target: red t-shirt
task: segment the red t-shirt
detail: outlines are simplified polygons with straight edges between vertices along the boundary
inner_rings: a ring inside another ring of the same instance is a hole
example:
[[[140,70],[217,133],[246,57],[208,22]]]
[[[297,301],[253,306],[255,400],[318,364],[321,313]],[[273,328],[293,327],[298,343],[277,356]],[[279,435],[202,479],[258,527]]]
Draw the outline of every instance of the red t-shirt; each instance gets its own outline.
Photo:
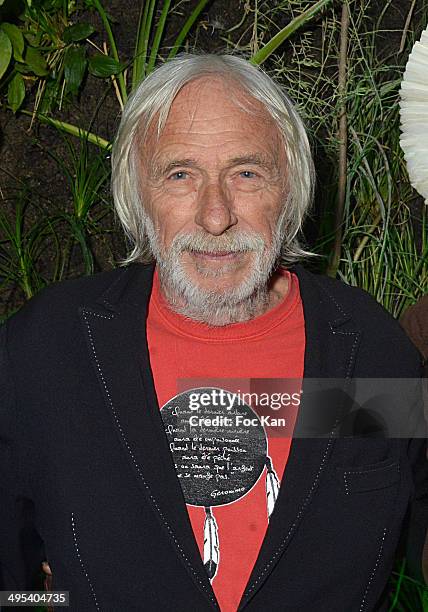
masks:
[[[193,321],[172,311],[161,295],[158,276],[155,272],[147,322],[147,334],[151,365],[159,406],[163,406],[172,398],[185,389],[207,386],[207,380],[212,380],[212,387],[223,387],[219,378],[234,391],[258,391],[258,397],[274,397],[272,393],[284,391],[280,379],[293,379],[293,390],[299,389],[303,375],[305,340],[304,318],[297,277],[286,270],[280,270],[288,279],[288,293],[280,303],[264,314],[246,322],[216,327]],[[211,583],[222,612],[236,611],[256,560],[268,526],[266,474],[264,470],[255,485],[242,497],[234,502],[211,508],[218,527],[220,558],[217,572]],[[265,426],[269,456],[277,476],[281,481],[289,455],[292,430],[297,413],[296,402],[286,408],[291,419],[288,423],[289,430]],[[203,557],[205,508],[187,505],[189,516],[197,543]],[[262,408],[262,413],[276,416],[283,412]]]

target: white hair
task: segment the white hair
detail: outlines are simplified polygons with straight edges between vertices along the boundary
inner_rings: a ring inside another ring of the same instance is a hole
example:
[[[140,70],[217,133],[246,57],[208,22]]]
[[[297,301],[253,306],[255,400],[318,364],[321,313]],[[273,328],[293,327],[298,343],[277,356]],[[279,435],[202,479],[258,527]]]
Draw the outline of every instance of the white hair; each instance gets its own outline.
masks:
[[[146,214],[141,196],[139,169],[141,150],[150,127],[156,118],[158,136],[164,127],[173,101],[182,88],[189,83],[203,77],[214,76],[233,84],[247,96],[260,102],[274,121],[283,141],[287,162],[287,191],[279,223],[283,240],[281,247],[281,264],[288,265],[309,254],[299,243],[298,235],[312,200],[315,175],[313,161],[305,128],[290,99],[280,86],[259,68],[240,57],[228,55],[212,55],[181,54],[156,69],[142,81],[130,97],[124,109],[112,152],[112,189],[116,213],[133,248],[124,263],[136,261],[148,262],[153,258],[145,228]]]

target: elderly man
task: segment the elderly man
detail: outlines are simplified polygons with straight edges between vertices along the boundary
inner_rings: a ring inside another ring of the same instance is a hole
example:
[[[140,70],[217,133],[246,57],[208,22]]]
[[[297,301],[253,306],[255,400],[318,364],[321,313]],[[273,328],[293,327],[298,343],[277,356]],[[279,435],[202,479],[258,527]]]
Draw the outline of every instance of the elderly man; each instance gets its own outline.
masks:
[[[123,268],[46,289],[1,330],[1,461],[3,494],[0,539],[4,588],[28,588],[35,570],[46,559],[53,573],[53,589],[69,591],[72,611],[203,610],[365,611],[386,609],[385,589],[401,535],[413,537],[408,557],[419,563],[427,517],[423,440],[337,437],[332,430],[317,438],[291,437],[306,402],[288,394],[288,430],[237,399],[236,380],[248,391],[279,389],[281,381],[335,378],[417,378],[420,373],[420,358],[395,321],[364,292],[307,272],[296,261],[306,255],[297,238],[311,199],[314,169],[304,128],[287,96],[266,74],[237,57],[184,55],[158,68],[139,86],[125,108],[113,152],[113,191],[117,213],[133,247]]]

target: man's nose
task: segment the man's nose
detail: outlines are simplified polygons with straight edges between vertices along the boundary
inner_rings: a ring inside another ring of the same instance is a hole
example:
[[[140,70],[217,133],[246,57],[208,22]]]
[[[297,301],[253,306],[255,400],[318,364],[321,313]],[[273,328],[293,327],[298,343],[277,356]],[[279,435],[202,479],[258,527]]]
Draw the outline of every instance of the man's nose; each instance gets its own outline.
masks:
[[[194,222],[201,227],[207,232],[213,235],[220,235],[229,228],[237,223],[237,218],[233,210],[233,202],[231,196],[224,187],[220,184],[214,182],[206,185],[199,195],[198,207]]]

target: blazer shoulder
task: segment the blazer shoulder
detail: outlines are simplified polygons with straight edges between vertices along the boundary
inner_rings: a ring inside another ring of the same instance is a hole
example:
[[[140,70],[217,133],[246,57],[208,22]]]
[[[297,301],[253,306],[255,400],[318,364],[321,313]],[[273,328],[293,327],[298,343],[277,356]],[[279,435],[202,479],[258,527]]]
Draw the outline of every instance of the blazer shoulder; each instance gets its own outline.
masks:
[[[320,299],[324,302],[332,301],[335,305],[338,312],[344,316],[348,315],[357,321],[363,323],[364,327],[371,324],[382,323],[382,325],[390,326],[394,329],[401,329],[401,327],[396,319],[369,293],[365,290],[356,286],[352,286],[341,280],[336,278],[332,278],[325,275],[317,274],[305,270],[304,275],[317,286],[320,294]]]
[[[4,323],[5,333],[10,337],[20,338],[24,337],[28,338],[43,335],[43,331],[65,329],[72,324],[78,315],[78,309],[94,302],[102,296],[107,295],[110,289],[115,287],[121,279],[133,273],[134,266],[129,266],[95,274],[90,276],[67,280],[50,285],[43,289],[35,296],[26,302],[20,310]]]
[[[396,319],[367,291],[359,287],[351,285],[340,279],[328,277],[327,275],[313,274],[314,278],[321,290],[337,301],[337,306],[358,319],[362,317],[365,321],[367,313],[374,317],[380,317],[381,319],[396,322]]]
[[[422,357],[403,329],[398,320],[391,315],[371,294],[361,288],[349,285],[341,280],[317,274],[305,270],[300,272],[304,286],[310,284],[317,288],[312,294],[318,296],[318,302],[317,307],[330,314],[337,312],[337,319],[347,320],[349,325],[361,333],[360,358],[366,360],[367,364],[385,364],[379,367],[379,371],[397,372],[397,376],[401,371],[403,377],[410,376],[420,376]]]

